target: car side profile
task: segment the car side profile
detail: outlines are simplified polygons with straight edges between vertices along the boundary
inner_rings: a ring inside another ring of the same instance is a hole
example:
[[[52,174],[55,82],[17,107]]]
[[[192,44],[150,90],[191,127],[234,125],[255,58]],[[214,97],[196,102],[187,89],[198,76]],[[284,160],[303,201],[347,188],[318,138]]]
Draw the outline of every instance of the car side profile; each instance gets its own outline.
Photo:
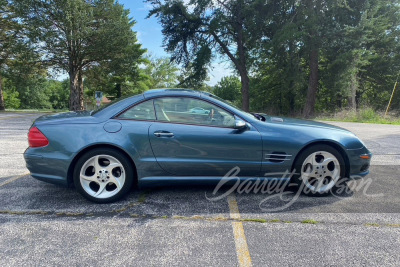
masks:
[[[154,89],[142,94],[119,100],[102,109],[92,112],[71,112],[39,117],[32,125],[28,133],[29,148],[24,152],[27,168],[31,171],[31,176],[42,181],[68,186],[74,184],[78,191],[89,200],[99,203],[106,203],[118,200],[127,194],[133,186],[145,182],[177,180],[186,181],[218,181],[234,167],[240,167],[240,179],[263,177],[270,173],[282,173],[295,170],[297,174],[292,177],[293,182],[308,189],[311,194],[326,194],[338,183],[339,179],[362,177],[368,174],[371,154],[362,142],[353,133],[341,128],[318,122],[293,119],[272,117],[265,114],[251,114],[243,111],[209,93],[183,89]]]

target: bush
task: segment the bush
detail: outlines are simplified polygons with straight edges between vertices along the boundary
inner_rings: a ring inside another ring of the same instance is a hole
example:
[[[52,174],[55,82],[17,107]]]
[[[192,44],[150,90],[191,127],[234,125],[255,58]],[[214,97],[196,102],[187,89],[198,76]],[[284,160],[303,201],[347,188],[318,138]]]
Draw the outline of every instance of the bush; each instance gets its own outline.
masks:
[[[16,91],[12,92],[3,91],[3,93],[5,105],[6,108],[14,109],[18,109],[20,107],[21,103],[20,99],[19,98],[19,93]]]
[[[384,112],[379,112],[369,107],[365,107],[358,110],[357,111],[353,110],[343,110],[332,115],[321,115],[315,119],[320,120],[340,121],[351,122],[369,123],[392,124],[400,124],[400,120],[397,115],[391,114],[385,116]]]
[[[357,112],[357,121],[370,121],[375,122],[373,121],[378,121],[382,118],[371,108],[364,108],[366,109],[362,109]]]

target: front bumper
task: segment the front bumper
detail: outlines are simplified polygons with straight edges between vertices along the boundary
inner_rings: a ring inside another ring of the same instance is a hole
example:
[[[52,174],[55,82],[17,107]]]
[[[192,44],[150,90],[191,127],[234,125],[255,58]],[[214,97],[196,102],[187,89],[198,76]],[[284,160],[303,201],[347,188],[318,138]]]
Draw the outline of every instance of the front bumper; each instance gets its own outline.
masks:
[[[347,152],[348,157],[349,161],[349,170],[347,175],[348,175],[350,179],[359,179],[364,177],[369,174],[369,170],[371,162],[372,154],[366,147],[363,147],[359,149],[348,149]],[[361,156],[367,156],[370,158],[361,158]]]

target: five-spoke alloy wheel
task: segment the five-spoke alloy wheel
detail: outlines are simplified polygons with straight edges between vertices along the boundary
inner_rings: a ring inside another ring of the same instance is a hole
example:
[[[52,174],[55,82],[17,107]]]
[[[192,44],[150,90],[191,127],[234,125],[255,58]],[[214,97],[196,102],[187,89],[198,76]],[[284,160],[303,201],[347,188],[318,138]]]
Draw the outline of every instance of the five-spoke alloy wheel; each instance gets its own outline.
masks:
[[[321,195],[329,193],[337,184],[339,180],[344,178],[345,174],[345,164],[342,155],[337,150],[330,146],[326,145],[315,145],[304,150],[297,159],[295,165],[296,174],[292,179],[298,184],[306,194]]]
[[[78,161],[75,167],[74,176],[74,183],[76,187],[83,196],[92,201],[99,203],[108,203],[118,200],[126,194],[132,186],[133,182],[133,172],[132,167],[128,159],[124,155],[113,149],[105,148],[101,148],[92,150],[84,154]]]

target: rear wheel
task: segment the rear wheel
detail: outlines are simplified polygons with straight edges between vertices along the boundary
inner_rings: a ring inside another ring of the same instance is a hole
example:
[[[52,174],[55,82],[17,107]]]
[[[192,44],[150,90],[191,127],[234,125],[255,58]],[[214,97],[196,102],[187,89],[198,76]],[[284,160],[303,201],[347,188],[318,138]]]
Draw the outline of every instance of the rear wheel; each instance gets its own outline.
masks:
[[[134,178],[133,175],[133,169],[128,159],[116,150],[108,148],[98,148],[85,153],[77,162],[74,172],[74,184],[78,191],[86,198],[97,203],[109,203],[118,200],[127,194],[132,186]]]
[[[342,155],[337,150],[330,146],[326,145],[316,145],[308,148],[302,152],[296,161],[295,166],[296,174],[292,179],[302,190],[306,195],[325,195],[331,192],[338,183],[340,179],[344,179],[345,173],[345,164]]]

